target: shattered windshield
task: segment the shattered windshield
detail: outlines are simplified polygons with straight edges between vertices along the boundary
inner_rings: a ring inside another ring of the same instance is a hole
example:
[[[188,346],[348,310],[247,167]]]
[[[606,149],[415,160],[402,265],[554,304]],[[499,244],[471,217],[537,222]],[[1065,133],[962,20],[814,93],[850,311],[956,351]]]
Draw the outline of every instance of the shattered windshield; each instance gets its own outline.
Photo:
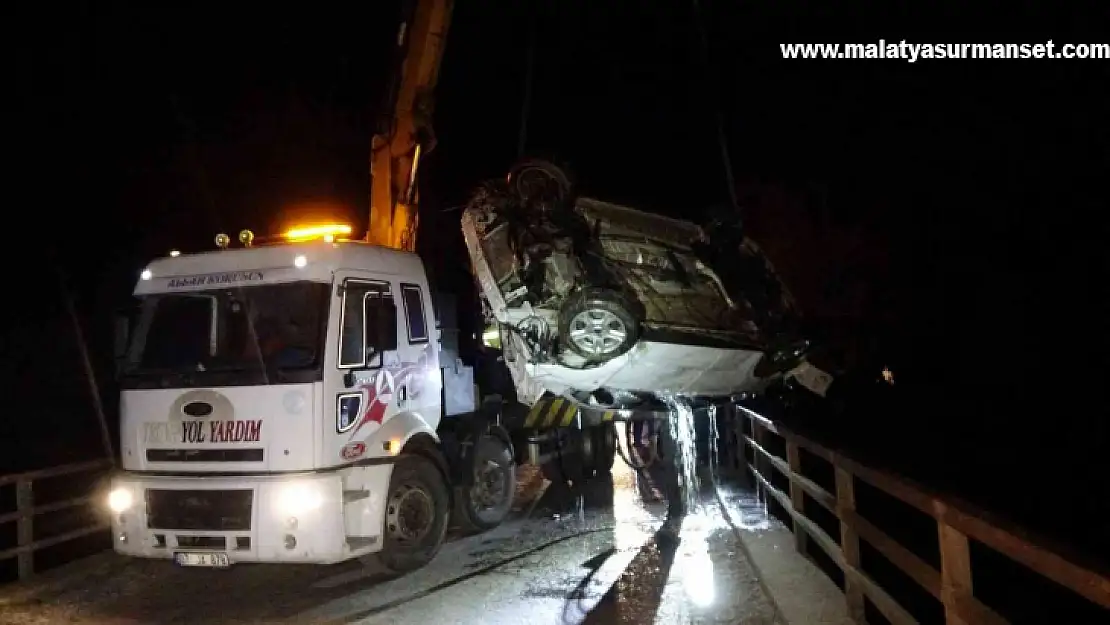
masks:
[[[124,375],[191,374],[242,372],[292,371],[316,369],[322,360],[323,344],[329,284],[298,282],[294,283],[150,295],[143,298],[141,315],[124,367]]]

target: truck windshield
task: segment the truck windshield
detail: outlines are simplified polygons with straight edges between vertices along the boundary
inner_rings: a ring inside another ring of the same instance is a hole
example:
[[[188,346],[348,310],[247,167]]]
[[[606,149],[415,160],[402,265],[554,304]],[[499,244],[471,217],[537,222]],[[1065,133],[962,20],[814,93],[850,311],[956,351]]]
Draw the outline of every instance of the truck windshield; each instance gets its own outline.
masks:
[[[197,375],[245,372],[256,378],[259,373],[281,374],[300,371],[319,370],[321,366],[329,285],[320,283],[294,283],[150,295],[143,298],[141,317],[122,372],[127,376],[140,377],[187,373],[191,379]],[[243,380],[227,380],[228,384],[248,384]]]

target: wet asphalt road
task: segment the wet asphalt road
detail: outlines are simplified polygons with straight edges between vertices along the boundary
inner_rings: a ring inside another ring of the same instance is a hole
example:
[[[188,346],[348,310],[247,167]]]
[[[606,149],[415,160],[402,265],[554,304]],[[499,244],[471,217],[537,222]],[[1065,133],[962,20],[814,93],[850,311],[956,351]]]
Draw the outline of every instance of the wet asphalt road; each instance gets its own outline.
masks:
[[[0,624],[69,623],[96,625],[149,623],[230,624],[259,623],[382,624],[391,623],[543,625],[548,624],[779,623],[774,606],[762,589],[740,543],[740,529],[727,523],[720,500],[711,488],[703,489],[700,506],[681,521],[680,541],[658,531],[666,515],[656,480],[634,473],[618,460],[612,478],[593,480],[578,489],[544,480],[532,467],[521,467],[518,496],[511,519],[495,530],[478,535],[453,537],[430,566],[397,579],[386,578],[374,565],[355,562],[332,566],[240,565],[226,571],[178,569],[167,561],[127,560],[107,553],[47,574],[30,585],[0,589]]]

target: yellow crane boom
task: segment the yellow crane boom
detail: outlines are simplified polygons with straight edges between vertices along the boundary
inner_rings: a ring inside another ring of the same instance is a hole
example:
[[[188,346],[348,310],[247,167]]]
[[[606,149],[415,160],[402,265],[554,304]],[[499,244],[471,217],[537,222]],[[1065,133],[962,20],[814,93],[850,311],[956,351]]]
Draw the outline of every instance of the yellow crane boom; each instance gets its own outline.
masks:
[[[409,0],[397,34],[396,44],[400,61],[387,100],[388,115],[372,140],[370,212],[366,240],[373,244],[409,251],[415,251],[418,218],[417,171],[422,157],[435,147],[435,136],[431,125],[434,106],[434,93],[453,8],[454,0]]]

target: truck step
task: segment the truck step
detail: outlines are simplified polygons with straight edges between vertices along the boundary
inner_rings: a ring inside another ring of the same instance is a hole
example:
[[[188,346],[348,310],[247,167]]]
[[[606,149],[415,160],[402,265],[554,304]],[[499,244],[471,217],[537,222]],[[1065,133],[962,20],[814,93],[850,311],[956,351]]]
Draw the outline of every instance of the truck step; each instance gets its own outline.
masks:
[[[344,504],[355,502],[369,497],[370,493],[369,490],[362,489],[364,490],[343,490],[343,500]]]
[[[346,542],[350,550],[355,551],[372,546],[377,543],[379,537],[366,537],[346,536]]]

